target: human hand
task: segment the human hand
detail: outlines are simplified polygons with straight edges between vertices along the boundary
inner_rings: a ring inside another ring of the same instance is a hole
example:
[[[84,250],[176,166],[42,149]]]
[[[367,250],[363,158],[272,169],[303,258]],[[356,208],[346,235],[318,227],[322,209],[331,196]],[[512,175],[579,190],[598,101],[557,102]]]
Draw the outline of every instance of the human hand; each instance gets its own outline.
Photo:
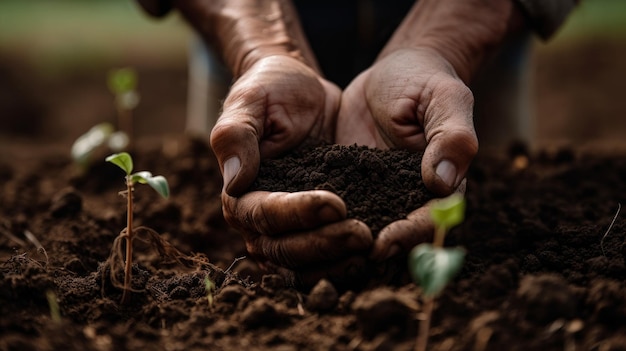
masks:
[[[448,62],[440,55],[428,47],[397,50],[384,57],[356,78],[344,91],[337,124],[336,142],[346,144],[356,143],[380,148],[400,148],[423,153],[421,172],[426,187],[438,195],[445,196],[454,191],[464,191],[464,176],[477,151],[478,143],[472,121],[473,95]],[[428,205],[414,211],[404,219],[391,223],[379,233],[371,253],[373,259],[381,261],[401,251],[408,251],[416,244],[432,239],[433,225],[430,220]]]
[[[224,178],[222,197],[224,216],[229,223],[241,231],[249,253],[263,266],[287,276],[304,286],[311,285],[321,278],[340,277],[362,265],[373,242],[369,228],[360,221],[346,219],[346,204],[336,195],[327,191],[311,191],[292,193],[263,192],[259,191],[245,193],[256,177],[261,159],[276,157],[298,146],[308,139],[332,140],[341,91],[335,86],[319,77],[317,73],[299,60],[287,56],[275,55],[259,60],[236,81],[224,103],[223,111],[211,134],[211,144],[219,162]]]

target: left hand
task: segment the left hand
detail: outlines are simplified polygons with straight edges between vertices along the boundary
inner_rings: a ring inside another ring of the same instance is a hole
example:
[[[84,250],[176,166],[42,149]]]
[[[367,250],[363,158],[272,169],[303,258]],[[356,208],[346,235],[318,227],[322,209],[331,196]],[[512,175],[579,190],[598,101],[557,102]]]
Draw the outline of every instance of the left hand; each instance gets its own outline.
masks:
[[[346,206],[336,194],[322,190],[303,191],[294,193],[257,191],[247,191],[256,177],[262,159],[277,157],[309,140],[332,140],[341,93],[338,88],[322,78],[312,69],[299,60],[283,55],[275,55],[261,59],[236,81],[224,103],[223,111],[211,134],[211,145],[220,165],[224,179],[222,198],[224,216],[228,223],[241,232],[248,252],[261,266],[281,274],[297,285],[310,287],[323,277],[335,281],[360,273],[373,242],[370,230],[365,224],[355,219],[346,219]]]
[[[381,148],[400,148],[423,153],[421,172],[426,187],[438,195],[445,196],[457,190],[464,190],[464,180],[466,172],[477,151],[478,143],[472,120],[473,96],[470,90],[457,75],[452,66],[445,58],[430,48],[400,49],[387,55],[357,77],[343,93],[336,130],[336,142],[343,144],[358,144]],[[411,212],[405,219],[394,222],[381,230],[375,242],[371,257],[376,260],[382,261],[401,251],[407,251],[417,244],[432,239],[433,226],[430,220],[428,205]]]

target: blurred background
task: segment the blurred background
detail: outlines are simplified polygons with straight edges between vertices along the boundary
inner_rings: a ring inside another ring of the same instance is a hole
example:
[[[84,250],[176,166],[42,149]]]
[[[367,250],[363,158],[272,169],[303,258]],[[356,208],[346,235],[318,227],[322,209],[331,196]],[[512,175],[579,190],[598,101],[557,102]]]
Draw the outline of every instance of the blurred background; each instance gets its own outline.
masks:
[[[131,0],[0,0],[0,148],[21,143],[39,143],[69,145],[80,135],[99,122],[116,122],[116,113],[112,95],[105,84],[109,69],[128,66],[138,70],[141,101],[135,112],[135,133],[139,136],[158,136],[183,132],[186,115],[187,83],[187,59],[191,38],[191,31],[178,15],[172,14],[161,20],[149,19]],[[534,115],[534,147],[577,146],[603,150],[626,149],[626,0],[584,0],[557,34],[547,43],[534,39],[531,62],[531,95],[529,107]]]

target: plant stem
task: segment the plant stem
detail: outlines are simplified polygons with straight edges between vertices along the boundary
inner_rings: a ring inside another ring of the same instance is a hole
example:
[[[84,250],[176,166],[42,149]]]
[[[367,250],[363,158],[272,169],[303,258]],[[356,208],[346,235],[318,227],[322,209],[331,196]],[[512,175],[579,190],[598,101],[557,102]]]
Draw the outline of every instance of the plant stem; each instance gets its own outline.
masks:
[[[444,242],[447,230],[446,230],[445,226],[436,226],[435,230],[435,234],[433,242],[433,246],[435,247],[439,247],[440,248],[444,246]]]
[[[128,147],[132,150],[133,142],[133,123],[132,110],[122,106],[118,106],[119,126],[120,130],[127,134],[128,140]]]
[[[127,189],[127,215],[126,238],[126,256],[124,272],[125,273],[124,280],[124,287],[121,302],[121,304],[125,304],[129,302],[131,288],[132,286],[132,251],[133,229],[133,184],[129,174],[126,181]]]
[[[434,304],[434,297],[425,297],[422,312],[423,318],[420,319],[418,334],[416,342],[415,351],[426,351],[428,340],[431,321]],[[435,226],[435,233],[433,241],[433,247],[440,248],[444,247],[444,242],[447,231],[446,226]]]
[[[434,303],[434,298],[430,297],[424,299],[423,310],[421,313],[425,316],[420,320],[418,334],[416,342],[415,351],[426,351],[428,341],[430,326],[432,315]]]

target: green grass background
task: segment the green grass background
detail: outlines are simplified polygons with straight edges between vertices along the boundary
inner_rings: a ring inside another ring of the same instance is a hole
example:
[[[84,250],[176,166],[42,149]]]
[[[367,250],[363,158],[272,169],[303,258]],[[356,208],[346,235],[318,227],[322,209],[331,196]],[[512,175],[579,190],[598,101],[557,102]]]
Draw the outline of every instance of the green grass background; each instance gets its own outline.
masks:
[[[0,5],[0,52],[21,57],[37,69],[47,73],[71,68],[100,67],[127,61],[132,61],[155,65],[184,62],[191,31],[177,14],[171,14],[163,20],[157,20],[147,17],[132,0],[1,0]],[[626,0],[583,0],[580,5],[557,34],[550,42],[550,47],[557,50],[560,45],[569,45],[579,40],[600,37],[616,40],[626,40]]]
[[[605,37],[610,39],[621,40],[626,39],[626,1],[622,0],[581,0],[579,5],[566,22],[554,39],[554,41],[563,42],[598,37]]]
[[[172,14],[161,20],[150,18],[131,0],[82,0],[1,0],[0,5],[0,52],[23,59],[37,70],[52,73],[69,69],[98,68],[128,62],[140,62],[147,65],[157,65],[184,62],[191,30],[178,15]]]

